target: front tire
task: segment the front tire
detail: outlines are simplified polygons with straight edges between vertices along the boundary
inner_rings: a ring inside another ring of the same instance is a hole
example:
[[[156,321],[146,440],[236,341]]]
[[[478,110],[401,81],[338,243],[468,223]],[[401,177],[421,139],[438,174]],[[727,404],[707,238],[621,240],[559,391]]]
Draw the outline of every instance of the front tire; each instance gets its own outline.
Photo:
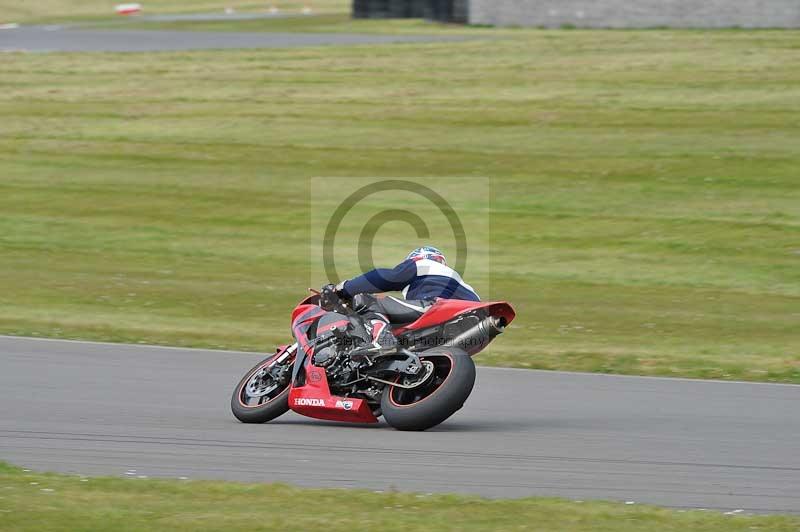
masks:
[[[465,351],[455,348],[435,348],[420,354],[420,358],[423,362],[432,363],[434,367],[432,376],[417,387],[410,389],[404,389],[397,386],[386,386],[381,401],[381,410],[388,424],[399,430],[412,431],[422,431],[440,424],[461,408],[473,389],[476,373],[475,365],[472,359]]]
[[[262,384],[254,382],[259,372],[266,367],[281,354],[276,354],[263,360],[251,369],[236,386],[231,399],[231,409],[234,416],[243,423],[264,423],[272,420],[280,416],[289,410],[288,398],[290,390],[290,379],[287,378],[285,383],[274,383],[263,388],[256,388]],[[290,367],[294,357],[283,362]],[[261,395],[250,395],[249,391],[254,390]],[[272,385],[275,389],[270,389]]]

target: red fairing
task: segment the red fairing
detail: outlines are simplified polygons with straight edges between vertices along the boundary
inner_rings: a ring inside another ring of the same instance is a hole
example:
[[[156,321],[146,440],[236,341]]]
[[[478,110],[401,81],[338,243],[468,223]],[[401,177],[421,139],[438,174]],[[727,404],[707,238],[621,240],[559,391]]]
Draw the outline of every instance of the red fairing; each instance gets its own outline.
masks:
[[[306,383],[302,386],[292,388],[289,395],[289,405],[291,409],[303,415],[314,418],[334,421],[360,423],[374,423],[378,421],[367,402],[362,399],[341,397],[332,395],[329,388],[325,369],[312,365],[309,357],[303,369],[306,373]]]
[[[497,317],[505,318],[506,324],[511,322],[515,316],[515,312],[509,303],[505,302],[477,302],[461,300],[448,300],[440,299],[433,304],[419,319],[412,323],[393,329],[395,335],[403,333],[411,330],[416,330],[438,325],[447,321],[460,314],[478,309],[488,309],[490,315]]]
[[[307,355],[302,371],[306,373],[305,385],[299,386],[292,386],[288,399],[290,408],[305,416],[321,419],[334,421],[360,423],[376,423],[377,419],[373,414],[369,405],[364,399],[346,398],[332,395],[329,388],[325,369],[312,364],[313,350],[309,344],[307,332],[312,323],[326,312],[314,303],[318,302],[317,296],[310,296],[301,302],[292,313],[292,327],[295,337]],[[348,323],[344,320],[342,324]]]
[[[325,313],[324,309],[312,304],[301,304],[295,308],[292,314],[292,329],[295,337],[305,352],[310,356],[312,355],[308,340],[307,332],[313,321]]]

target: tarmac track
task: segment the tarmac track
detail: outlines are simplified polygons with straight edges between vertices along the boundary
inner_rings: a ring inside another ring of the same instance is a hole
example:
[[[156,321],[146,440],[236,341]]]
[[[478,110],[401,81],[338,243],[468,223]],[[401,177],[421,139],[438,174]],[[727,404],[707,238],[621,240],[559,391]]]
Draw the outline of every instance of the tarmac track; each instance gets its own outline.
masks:
[[[402,433],[384,425],[356,426],[315,421],[291,413],[265,425],[242,425],[229,413],[229,396],[237,380],[261,357],[242,353],[0,337],[0,459],[33,469],[93,475],[206,478],[264,482],[279,481],[308,486],[477,494],[490,497],[561,496],[573,499],[606,499],[653,503],[666,506],[761,512],[800,512],[800,386],[701,381],[479,368],[476,388],[463,409],[438,428],[422,433]]]
[[[185,31],[71,28],[56,26],[23,26],[15,28],[0,30],[0,51],[41,52],[133,52],[178,51],[209,49],[244,49],[297,47],[335,45],[359,45],[463,40],[463,37],[450,36],[398,35],[328,33],[232,32]]]

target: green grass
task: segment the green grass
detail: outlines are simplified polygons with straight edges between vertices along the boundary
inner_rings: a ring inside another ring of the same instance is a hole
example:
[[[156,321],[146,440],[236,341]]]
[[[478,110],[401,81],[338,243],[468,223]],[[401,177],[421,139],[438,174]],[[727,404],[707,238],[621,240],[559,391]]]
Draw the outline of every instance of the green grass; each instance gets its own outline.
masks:
[[[135,17],[120,17],[115,14],[114,5],[129,2],[101,0],[0,0],[0,22],[37,23],[62,22],[135,20]],[[346,0],[264,0],[260,1],[244,0],[147,0],[139,2],[143,7],[142,13],[147,15],[162,14],[197,13],[216,12],[223,13],[226,8],[232,8],[241,13],[250,13],[267,12],[268,8],[274,6],[286,13],[299,13],[305,5],[312,7],[314,12],[324,14],[349,12],[350,2]]]
[[[165,480],[98,478],[32,473],[0,463],[0,529],[9,531],[140,530],[291,530],[310,530],[321,528],[332,531],[369,530],[522,530],[574,532],[583,531],[725,531],[795,531],[800,524],[798,518],[786,516],[723,515],[715,512],[666,510],[648,506],[601,502],[575,502],[549,498],[532,498],[516,500],[495,500],[453,495],[420,495],[394,492],[376,493],[361,490],[301,489],[281,485]]]
[[[162,15],[208,13],[223,13],[226,8],[231,7],[238,13],[268,13],[270,7],[278,7],[281,17],[248,20],[180,21],[149,21],[137,16],[120,16],[115,14],[112,3],[102,0],[40,0],[34,1],[0,0],[0,23],[13,22],[28,24],[64,23],[82,27],[166,30],[233,31],[326,32],[335,33],[350,32],[361,33],[473,35],[477,34],[498,35],[514,34],[514,30],[490,28],[467,27],[459,24],[440,24],[416,19],[352,20],[352,2],[348,0],[266,0],[259,2],[243,0],[193,0],[189,2],[178,0],[153,0],[143,3],[142,15]],[[304,7],[312,7],[312,15],[303,14]]]
[[[488,177],[492,182],[491,278],[467,278],[517,306],[518,321],[477,360],[485,364],[618,373],[800,382],[800,70],[795,68],[800,32],[669,32],[519,31],[502,39],[389,46],[146,54],[4,54],[0,67],[0,333],[259,350],[288,339],[288,313],[308,285],[325,281],[310,275],[308,178],[315,176],[377,176]],[[407,237],[381,255],[386,264],[403,258]]]

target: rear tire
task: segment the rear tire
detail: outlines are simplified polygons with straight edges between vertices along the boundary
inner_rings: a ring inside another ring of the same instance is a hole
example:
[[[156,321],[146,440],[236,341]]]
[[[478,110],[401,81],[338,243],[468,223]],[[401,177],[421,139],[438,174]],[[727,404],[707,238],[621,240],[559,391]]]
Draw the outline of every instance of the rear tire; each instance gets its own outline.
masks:
[[[246,392],[245,388],[253,376],[280,354],[276,354],[263,360],[251,369],[236,386],[231,399],[231,409],[234,416],[243,423],[264,423],[272,420],[280,416],[289,410],[288,398],[290,390],[290,378],[286,383],[268,395],[262,404],[248,405],[243,402]],[[291,358],[284,363],[291,363]]]
[[[399,430],[412,431],[422,431],[440,424],[461,408],[473,389],[476,373],[475,365],[472,359],[465,351],[455,348],[435,348],[420,354],[420,360],[434,362],[434,373],[430,381],[410,390],[392,386],[386,387],[381,400],[381,410],[388,424]]]

